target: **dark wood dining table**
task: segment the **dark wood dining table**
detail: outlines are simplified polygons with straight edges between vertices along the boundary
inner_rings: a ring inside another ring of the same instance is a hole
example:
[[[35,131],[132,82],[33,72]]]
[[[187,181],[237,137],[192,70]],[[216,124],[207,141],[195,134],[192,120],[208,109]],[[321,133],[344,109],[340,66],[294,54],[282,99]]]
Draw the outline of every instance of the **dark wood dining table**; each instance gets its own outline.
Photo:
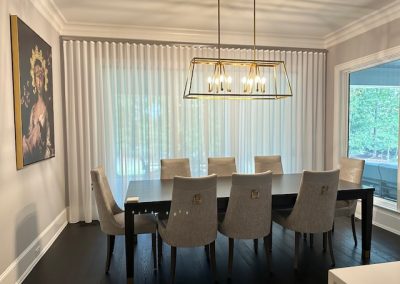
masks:
[[[125,202],[125,234],[126,274],[128,283],[133,283],[134,275],[134,214],[157,212],[168,212],[170,208],[173,184],[173,180],[142,180],[140,181],[131,181],[129,185]],[[370,258],[372,226],[373,202],[373,198],[374,188],[361,185],[340,180],[338,188],[337,200],[351,200],[360,199],[362,203],[362,211],[361,215],[362,225],[362,259],[363,263],[368,263]],[[274,175],[272,183],[272,209],[291,208],[295,203],[301,182],[302,174],[285,174],[281,175]],[[221,212],[225,211],[227,207],[231,188],[231,177],[219,177],[217,183],[217,195],[218,211]],[[136,196],[137,200],[132,201]]]

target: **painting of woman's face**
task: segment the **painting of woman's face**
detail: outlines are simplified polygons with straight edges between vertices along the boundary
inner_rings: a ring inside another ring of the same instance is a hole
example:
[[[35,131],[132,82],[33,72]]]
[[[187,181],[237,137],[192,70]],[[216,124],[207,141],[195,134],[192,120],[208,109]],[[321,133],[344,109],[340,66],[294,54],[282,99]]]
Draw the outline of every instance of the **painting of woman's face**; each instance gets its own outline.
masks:
[[[44,72],[43,68],[40,63],[35,64],[34,68],[35,86],[39,94],[41,94],[43,93],[44,83]]]

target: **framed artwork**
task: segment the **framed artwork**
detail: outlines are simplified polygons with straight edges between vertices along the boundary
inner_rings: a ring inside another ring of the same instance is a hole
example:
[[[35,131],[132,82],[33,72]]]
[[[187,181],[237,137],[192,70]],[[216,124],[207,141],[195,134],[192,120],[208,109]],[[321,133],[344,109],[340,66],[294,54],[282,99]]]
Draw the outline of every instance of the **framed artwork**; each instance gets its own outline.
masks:
[[[17,169],[21,169],[26,166],[55,156],[54,132],[53,97],[52,74],[52,57],[51,46],[48,44],[22,21],[17,16],[11,15],[11,31],[13,74],[14,102],[15,126],[16,152],[16,159]]]

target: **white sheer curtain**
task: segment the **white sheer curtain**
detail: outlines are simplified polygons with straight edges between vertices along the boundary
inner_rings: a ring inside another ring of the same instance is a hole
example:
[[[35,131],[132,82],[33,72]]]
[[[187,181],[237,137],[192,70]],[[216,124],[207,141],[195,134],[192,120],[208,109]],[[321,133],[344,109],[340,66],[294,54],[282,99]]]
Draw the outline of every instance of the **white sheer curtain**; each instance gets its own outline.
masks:
[[[63,42],[65,83],[66,127],[68,167],[68,182],[70,213],[70,222],[83,221],[90,222],[92,218],[93,201],[90,188],[90,169],[100,164],[104,165],[117,201],[122,204],[129,180],[159,178],[160,158],[190,157],[192,174],[197,176],[207,174],[207,156],[235,156],[239,172],[254,172],[254,155],[282,154],[284,172],[297,172],[307,169],[322,170],[324,163],[325,87],[325,74],[326,54],[321,52],[262,50],[257,51],[258,59],[285,60],[294,94],[292,98],[274,101],[182,100],[188,65],[192,57],[216,57],[218,51],[214,48],[204,47],[68,40]],[[227,58],[251,58],[251,49],[222,49],[221,56]]]

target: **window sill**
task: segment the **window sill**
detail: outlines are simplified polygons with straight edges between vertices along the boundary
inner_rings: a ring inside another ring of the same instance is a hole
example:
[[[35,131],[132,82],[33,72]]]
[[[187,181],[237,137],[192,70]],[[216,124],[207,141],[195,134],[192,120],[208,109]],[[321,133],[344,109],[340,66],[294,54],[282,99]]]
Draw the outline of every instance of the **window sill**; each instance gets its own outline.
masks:
[[[393,212],[400,213],[399,209],[397,207],[397,203],[393,201],[388,201],[388,200],[377,197],[374,197],[374,206],[388,210]]]

